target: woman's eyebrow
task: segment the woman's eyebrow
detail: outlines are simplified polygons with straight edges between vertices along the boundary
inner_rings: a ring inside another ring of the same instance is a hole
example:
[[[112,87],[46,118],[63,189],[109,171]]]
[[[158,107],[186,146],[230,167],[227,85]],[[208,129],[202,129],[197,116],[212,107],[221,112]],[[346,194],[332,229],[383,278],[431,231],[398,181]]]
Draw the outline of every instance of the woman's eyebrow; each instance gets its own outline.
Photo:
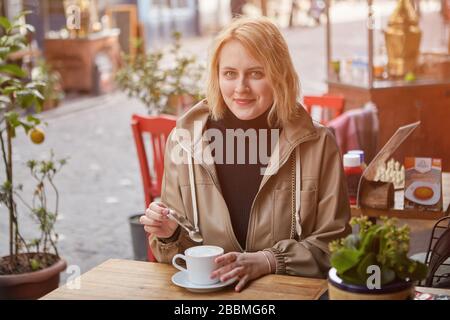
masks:
[[[257,66],[249,68],[248,67],[247,71],[259,70],[263,70],[263,67]]]
[[[247,68],[245,71],[262,70],[263,70],[263,67],[258,66],[254,66],[254,67]],[[228,70],[237,70],[237,68],[232,67],[228,66],[224,66],[224,67],[219,68],[223,70],[225,69]]]

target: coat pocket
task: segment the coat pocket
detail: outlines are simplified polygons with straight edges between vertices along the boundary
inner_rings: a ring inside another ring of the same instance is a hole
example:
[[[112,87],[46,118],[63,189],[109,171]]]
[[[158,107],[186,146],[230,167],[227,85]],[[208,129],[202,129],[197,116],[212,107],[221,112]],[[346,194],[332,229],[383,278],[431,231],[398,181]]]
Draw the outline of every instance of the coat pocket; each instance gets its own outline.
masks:
[[[303,238],[308,235],[312,233],[315,227],[316,220],[317,202],[317,190],[308,190],[306,191],[301,191],[300,195],[301,199],[300,217],[302,229],[302,233],[301,238]]]

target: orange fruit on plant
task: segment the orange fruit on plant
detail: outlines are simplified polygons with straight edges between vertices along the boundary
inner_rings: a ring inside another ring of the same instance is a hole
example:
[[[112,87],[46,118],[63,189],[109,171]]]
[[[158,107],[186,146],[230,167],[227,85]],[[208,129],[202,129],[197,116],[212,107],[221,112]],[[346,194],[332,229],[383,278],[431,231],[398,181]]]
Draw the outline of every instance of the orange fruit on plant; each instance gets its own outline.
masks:
[[[34,128],[30,131],[29,136],[30,138],[33,143],[38,144],[42,143],[45,139],[45,132],[38,128]]]

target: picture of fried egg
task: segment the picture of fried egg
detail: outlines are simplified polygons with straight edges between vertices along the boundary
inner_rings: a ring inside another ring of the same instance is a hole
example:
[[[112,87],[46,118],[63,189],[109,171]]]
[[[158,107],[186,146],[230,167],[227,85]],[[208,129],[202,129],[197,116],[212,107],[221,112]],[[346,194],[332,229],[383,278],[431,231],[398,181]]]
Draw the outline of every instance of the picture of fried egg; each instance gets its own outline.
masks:
[[[426,182],[419,181],[415,181],[405,189],[405,197],[409,200],[422,205],[434,205],[439,201],[440,197],[440,188],[438,184]]]
[[[415,187],[414,193],[413,193],[415,197],[419,199],[424,200],[430,199],[433,195],[434,193],[432,188],[425,186],[420,186],[416,188]]]

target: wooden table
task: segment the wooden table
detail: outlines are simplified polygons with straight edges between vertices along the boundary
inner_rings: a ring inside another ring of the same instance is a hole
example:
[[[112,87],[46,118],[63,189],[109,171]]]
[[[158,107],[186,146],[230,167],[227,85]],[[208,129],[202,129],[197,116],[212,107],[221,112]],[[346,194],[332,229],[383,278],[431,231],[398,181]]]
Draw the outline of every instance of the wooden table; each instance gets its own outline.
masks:
[[[403,210],[404,196],[404,191],[402,190],[395,192],[395,204],[393,209],[387,210],[367,208],[361,208],[354,206],[351,207],[351,215],[356,216],[365,215],[369,217],[378,218],[382,216],[394,217],[404,219],[434,220],[439,219],[449,214],[450,208],[450,173],[445,171],[442,175],[442,183],[443,205],[444,211],[439,212],[433,211],[407,210]]]
[[[210,299],[231,300],[229,299],[268,300],[318,300],[327,289],[327,282],[323,279],[306,278],[281,275],[268,275],[254,281],[240,293],[235,292],[232,285],[220,291],[203,294],[191,292],[172,283],[171,278],[178,270],[166,264],[115,259],[110,259],[82,275],[80,279],[80,289],[71,289],[66,285],[55,290],[41,299],[129,299],[137,300],[146,299],[156,300],[199,299],[203,300]]]

